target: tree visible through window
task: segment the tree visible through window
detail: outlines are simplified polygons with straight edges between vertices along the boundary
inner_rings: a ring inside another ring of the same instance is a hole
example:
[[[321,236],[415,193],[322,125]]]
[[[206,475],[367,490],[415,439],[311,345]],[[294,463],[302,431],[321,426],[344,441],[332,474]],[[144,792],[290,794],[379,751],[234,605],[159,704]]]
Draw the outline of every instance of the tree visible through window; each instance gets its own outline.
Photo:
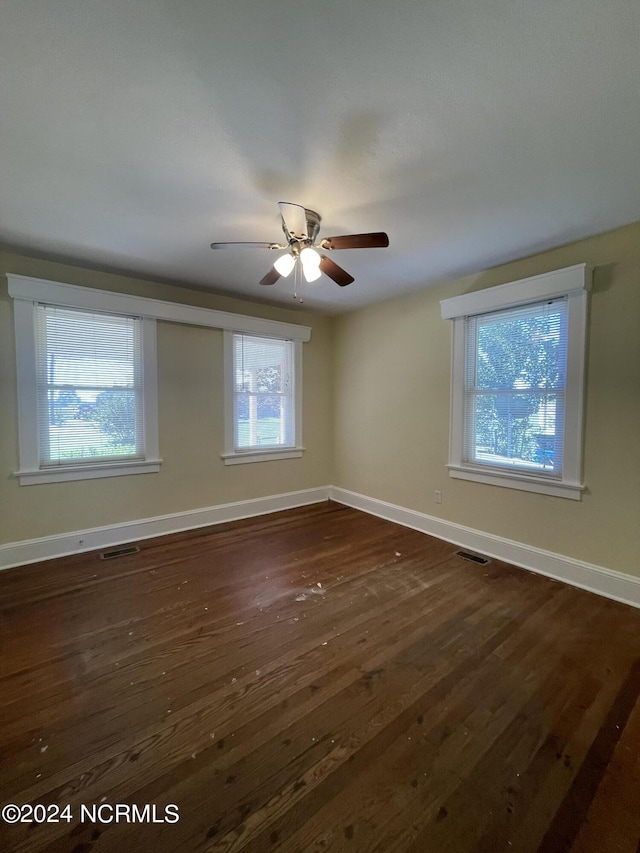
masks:
[[[466,321],[465,349],[464,460],[475,464],[500,466],[544,473],[558,477],[562,475],[562,448],[567,348],[566,299],[558,299],[539,304],[470,317]]]

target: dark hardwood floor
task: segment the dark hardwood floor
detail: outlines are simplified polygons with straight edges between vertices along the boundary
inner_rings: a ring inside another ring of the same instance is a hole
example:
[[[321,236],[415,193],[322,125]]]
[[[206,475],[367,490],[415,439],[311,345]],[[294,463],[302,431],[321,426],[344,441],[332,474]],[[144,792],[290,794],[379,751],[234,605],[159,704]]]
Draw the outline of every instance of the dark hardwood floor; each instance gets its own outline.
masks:
[[[482,567],[455,556],[456,547],[332,502],[139,543],[140,553],[104,562],[93,552],[0,573],[0,804],[32,805],[36,817],[70,806],[60,823],[0,823],[1,851],[71,851],[75,853],[213,851],[349,851],[601,853],[638,850],[640,827],[640,611],[494,561]]]

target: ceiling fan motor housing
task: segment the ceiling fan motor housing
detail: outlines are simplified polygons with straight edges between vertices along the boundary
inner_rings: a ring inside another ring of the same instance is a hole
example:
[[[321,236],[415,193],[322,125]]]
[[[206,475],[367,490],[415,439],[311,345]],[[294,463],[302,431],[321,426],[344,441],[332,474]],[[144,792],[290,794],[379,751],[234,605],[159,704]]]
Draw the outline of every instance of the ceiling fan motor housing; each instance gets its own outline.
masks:
[[[307,234],[311,243],[314,244],[320,228],[321,218],[317,212],[305,208],[305,213],[307,224]]]
[[[288,242],[293,248],[295,244],[300,243],[304,244],[299,249],[307,245],[313,245],[318,235],[321,221],[321,216],[315,211],[305,208],[306,235],[300,234],[296,234],[289,230],[283,217],[282,226],[283,230]]]

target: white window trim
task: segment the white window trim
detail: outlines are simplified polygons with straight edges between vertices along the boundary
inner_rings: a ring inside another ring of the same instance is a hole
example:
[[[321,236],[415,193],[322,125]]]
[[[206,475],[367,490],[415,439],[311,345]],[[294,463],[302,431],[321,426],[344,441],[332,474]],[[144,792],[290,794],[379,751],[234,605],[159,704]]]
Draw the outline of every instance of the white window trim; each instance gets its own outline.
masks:
[[[448,468],[451,477],[516,489],[579,500],[585,487],[581,481],[582,475],[583,420],[588,302],[588,292],[591,288],[592,270],[587,264],[580,264],[571,267],[441,301],[441,317],[453,320],[450,446]],[[464,462],[463,417],[464,385],[465,321],[468,316],[495,311],[564,296],[568,299],[568,339],[566,383],[563,470],[562,479],[554,480],[533,474],[514,473]]]
[[[36,349],[34,313],[37,303],[51,304],[47,287],[41,287],[37,294],[31,293],[29,298],[20,298],[13,286],[17,376],[18,400],[19,470],[14,473],[22,485],[49,483],[158,472],[160,468],[158,429],[156,324],[155,320],[147,317],[142,319],[144,388],[143,392],[145,459],[132,461],[86,462],[65,465],[58,468],[40,467],[38,448],[38,427]],[[108,292],[100,291],[104,298],[91,308],[118,315],[121,311],[110,301]],[[55,301],[68,307],[77,307],[72,298],[65,302]]]
[[[205,327],[267,335],[308,342],[311,336],[311,327],[237,314],[150,298],[72,285],[13,274],[7,274],[10,296],[33,301],[91,310],[105,310],[130,316],[136,316]]]
[[[224,329],[224,451],[221,455],[225,465],[230,465],[297,458],[301,458],[305,449],[302,443],[302,343],[300,339],[293,339],[294,363],[294,391],[295,443],[293,447],[273,448],[262,450],[251,449],[244,451],[235,449],[234,434],[234,378],[233,355],[233,333],[244,330],[236,329]],[[281,336],[269,335],[276,338]]]
[[[37,302],[141,317],[151,321],[160,320],[203,327],[290,339],[295,342],[296,396],[296,447],[278,451],[260,451],[244,454],[222,453],[226,465],[247,462],[300,457],[304,450],[301,439],[302,409],[302,359],[301,344],[311,339],[311,327],[143,297],[62,283],[9,273],[7,277],[9,295],[14,299],[18,366],[18,389],[29,389],[35,381],[35,345],[33,326],[33,304]],[[89,466],[73,466],[76,477],[60,476],[63,472],[42,471],[37,468],[38,459],[27,451],[27,445],[37,448],[37,434],[34,442],[32,430],[37,428],[29,398],[33,393],[18,391],[20,470],[16,473],[21,483],[52,482],[62,479],[83,479],[159,470],[160,458],[148,462],[108,463],[93,463]],[[154,411],[154,420],[147,425],[149,447],[158,447],[157,402],[157,377],[154,336],[145,334],[153,348],[153,365],[149,391],[155,395],[146,411]],[[28,304],[28,323],[23,316],[25,309],[18,307],[22,303]],[[30,334],[33,342],[30,348],[26,340]],[[229,408],[225,404],[225,419]],[[18,331],[18,314],[21,318]]]

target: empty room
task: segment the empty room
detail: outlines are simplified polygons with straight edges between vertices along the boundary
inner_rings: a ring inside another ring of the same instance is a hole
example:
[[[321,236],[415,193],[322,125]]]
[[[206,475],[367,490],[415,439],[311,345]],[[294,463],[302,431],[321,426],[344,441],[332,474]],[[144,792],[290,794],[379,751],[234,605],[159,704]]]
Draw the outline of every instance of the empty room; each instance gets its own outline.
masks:
[[[0,848],[8,853],[168,853],[354,851],[358,853],[638,853],[640,831],[640,6],[631,0],[606,3],[409,0],[405,3],[164,0],[4,0],[0,18]]]

